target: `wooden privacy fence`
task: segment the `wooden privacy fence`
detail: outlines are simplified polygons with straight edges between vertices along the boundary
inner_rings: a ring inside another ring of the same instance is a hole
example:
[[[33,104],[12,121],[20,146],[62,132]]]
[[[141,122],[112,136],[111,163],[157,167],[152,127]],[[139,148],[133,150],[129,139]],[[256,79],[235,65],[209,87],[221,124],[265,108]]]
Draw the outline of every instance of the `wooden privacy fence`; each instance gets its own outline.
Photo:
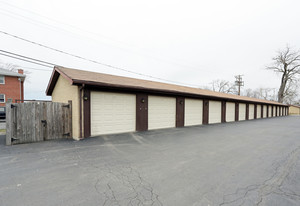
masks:
[[[8,145],[41,141],[55,139],[65,138],[72,137],[72,102],[70,101],[67,103],[41,102],[11,103],[6,104],[6,144]]]

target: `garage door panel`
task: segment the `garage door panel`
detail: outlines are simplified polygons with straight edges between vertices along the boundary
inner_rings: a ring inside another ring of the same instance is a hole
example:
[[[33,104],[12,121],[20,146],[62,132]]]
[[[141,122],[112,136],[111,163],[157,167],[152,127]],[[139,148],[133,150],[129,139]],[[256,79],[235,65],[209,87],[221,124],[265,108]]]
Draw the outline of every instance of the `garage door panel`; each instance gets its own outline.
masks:
[[[266,118],[267,116],[267,106],[265,105],[263,105],[263,118]]]
[[[254,119],[254,105],[253,104],[249,104],[249,120]]]
[[[257,105],[257,119],[260,118],[261,118],[261,105]]]
[[[192,99],[185,99],[185,118],[184,123],[185,121],[185,126],[200,125],[202,124],[203,108],[203,102],[202,100]]]
[[[155,129],[168,128],[175,127],[176,121],[176,98],[168,97],[153,96],[149,96],[148,103],[148,118],[149,116],[148,125],[148,129]]]
[[[209,124],[217,123],[221,123],[221,111],[222,103],[219,101],[209,101]]]
[[[227,102],[226,105],[226,122],[231,122],[235,121],[235,103],[229,102]]]
[[[239,105],[239,121],[245,120],[246,114],[246,105],[247,104],[241,103]]]
[[[136,96],[132,94],[111,93],[107,92],[91,92],[91,135],[93,136],[103,134],[110,134],[115,133],[130,132],[135,131],[136,115]]]

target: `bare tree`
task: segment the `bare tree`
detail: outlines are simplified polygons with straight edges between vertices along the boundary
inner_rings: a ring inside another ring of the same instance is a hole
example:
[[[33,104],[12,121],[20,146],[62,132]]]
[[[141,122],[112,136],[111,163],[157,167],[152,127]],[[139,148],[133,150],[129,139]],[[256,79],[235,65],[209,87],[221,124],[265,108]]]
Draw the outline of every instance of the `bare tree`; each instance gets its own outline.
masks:
[[[230,83],[229,81],[223,80],[214,80],[210,83],[212,86],[212,90],[215,91],[225,93],[232,93],[232,94],[236,93],[236,89],[234,84]]]
[[[268,100],[275,101],[277,98],[275,90],[275,88],[258,88],[253,90],[249,88],[245,90],[244,95],[245,96],[251,97],[255,98]]]
[[[295,51],[293,50],[288,46],[283,50],[278,51],[276,56],[273,58],[273,62],[271,66],[266,67],[266,69],[276,71],[274,72],[280,73],[282,74],[280,87],[278,93],[278,102],[279,102],[283,103],[285,95],[286,94],[290,91],[287,91],[287,84],[292,83],[296,79],[298,74],[300,74],[300,51]]]
[[[300,81],[298,80],[293,80],[289,81],[286,87],[284,95],[284,100],[283,102],[287,104],[297,104],[299,101],[299,83]]]

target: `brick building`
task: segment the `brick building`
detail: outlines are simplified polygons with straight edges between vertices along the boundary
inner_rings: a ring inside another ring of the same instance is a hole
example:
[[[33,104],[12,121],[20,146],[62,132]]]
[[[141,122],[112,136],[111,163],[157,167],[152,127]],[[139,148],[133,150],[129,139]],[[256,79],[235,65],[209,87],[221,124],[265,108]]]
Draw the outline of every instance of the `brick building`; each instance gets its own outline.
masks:
[[[19,69],[18,72],[15,72],[0,68],[0,118],[3,118],[5,114],[5,104],[9,102],[16,102],[16,100],[23,100],[24,98],[24,86],[25,76],[22,69]]]

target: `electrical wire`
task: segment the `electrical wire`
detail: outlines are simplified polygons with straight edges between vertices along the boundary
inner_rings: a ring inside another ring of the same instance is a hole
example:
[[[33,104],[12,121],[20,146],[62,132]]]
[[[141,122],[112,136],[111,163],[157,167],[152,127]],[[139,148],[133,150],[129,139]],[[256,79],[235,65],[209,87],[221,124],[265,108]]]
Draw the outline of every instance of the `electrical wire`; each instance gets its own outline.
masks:
[[[54,70],[50,69],[41,69],[35,68],[24,66],[18,66],[18,67],[27,69],[41,71],[51,72]]]
[[[0,52],[9,54],[10,55],[14,55],[19,57],[24,58],[35,61],[42,63],[51,65],[52,66],[58,65],[56,64],[40,60],[33,58],[18,54],[11,52],[10,52],[3,50],[0,49]]]
[[[0,55],[12,58],[23,61],[34,64],[50,68],[54,68],[48,65],[46,65],[32,61],[17,57],[14,56],[1,53],[0,54]]]
[[[51,21],[54,22],[64,25],[77,30],[80,31],[94,35],[99,36],[113,42],[120,43],[127,46],[132,47],[137,47],[131,44],[125,43],[121,41],[105,36],[105,35],[89,31],[73,25],[62,22],[57,20],[40,14],[27,9],[21,8],[17,6],[13,5],[9,3],[0,1],[0,3],[2,3],[13,8],[19,9],[19,10],[36,15]],[[89,38],[86,36],[75,34],[75,33],[68,30],[39,21],[35,20],[19,14],[14,13],[10,11],[9,12],[11,13],[22,18],[30,20],[32,24],[33,23],[36,22],[41,25],[44,26],[48,27],[50,29],[55,28],[53,29],[61,31],[63,30],[66,32],[77,35],[94,41],[98,41],[99,40],[93,38]],[[152,58],[159,61],[163,61],[172,64],[176,65],[180,67],[187,68],[194,71],[199,71],[199,68],[198,68],[188,65],[180,63],[177,63],[172,60],[172,62],[170,59],[168,60],[154,56],[148,54],[144,54],[144,56]],[[209,70],[201,70],[201,72],[216,73]],[[140,55],[142,54],[126,49],[125,50]],[[124,50],[124,48],[118,47],[120,46],[113,46],[123,50]],[[5,10],[3,10],[7,12],[9,11]],[[201,66],[204,67],[208,67],[206,66]]]
[[[177,84],[189,85],[195,87],[199,87],[199,85],[189,84],[184,83],[180,82],[157,77],[133,71],[119,67],[104,63],[84,57],[74,54],[58,49],[42,44],[34,41],[23,38],[16,35],[11,34],[7,32],[0,30],[0,33],[4,34],[11,37],[36,45],[50,50],[60,53],[73,57],[86,61],[94,63],[100,65],[110,68],[122,71],[129,73],[138,75],[146,77],[163,81],[171,82]]]

